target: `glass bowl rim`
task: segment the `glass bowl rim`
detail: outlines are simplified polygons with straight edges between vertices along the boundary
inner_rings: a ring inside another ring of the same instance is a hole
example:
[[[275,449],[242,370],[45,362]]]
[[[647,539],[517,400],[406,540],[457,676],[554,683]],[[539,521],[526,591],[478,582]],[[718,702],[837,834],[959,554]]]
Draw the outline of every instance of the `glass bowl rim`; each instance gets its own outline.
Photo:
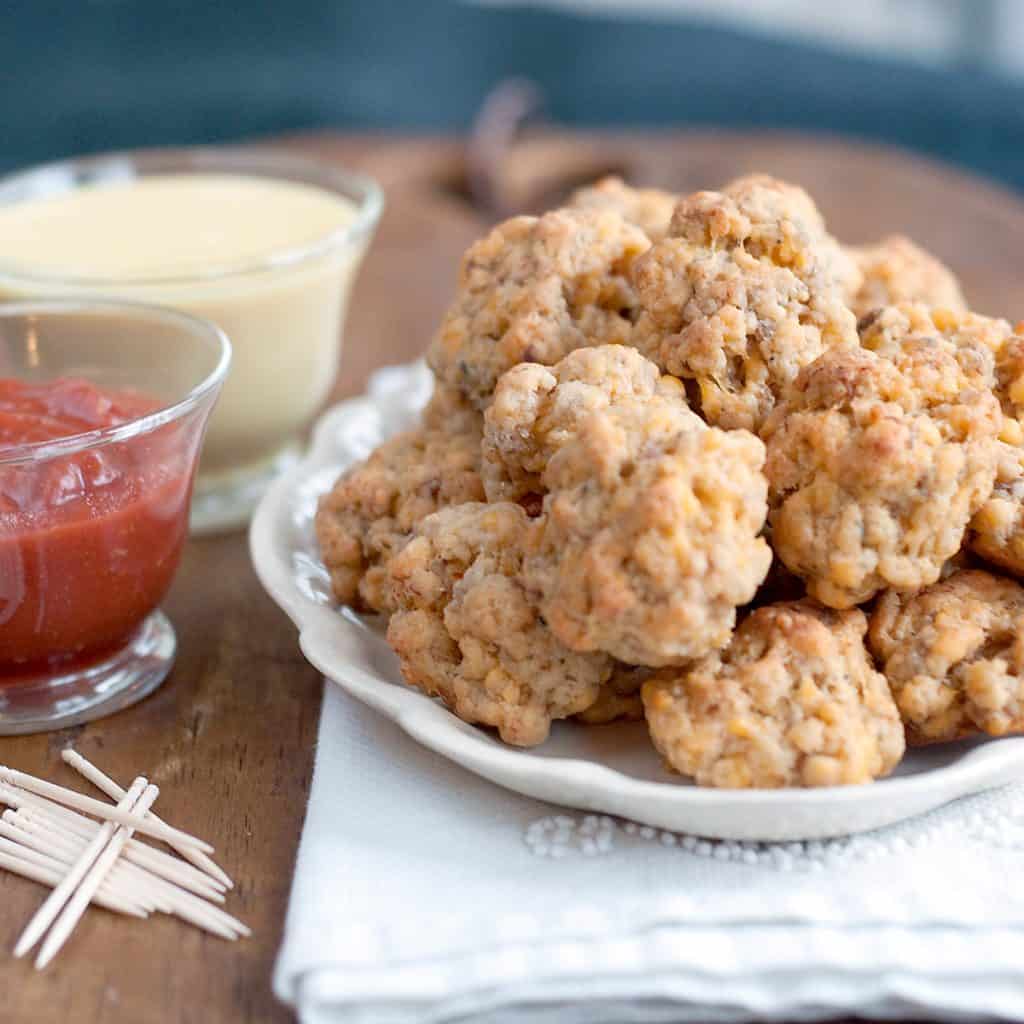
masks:
[[[258,259],[216,265],[207,270],[138,277],[83,276],[25,270],[0,260],[0,276],[9,281],[44,286],[92,289],[127,287],[140,288],[205,283],[299,265],[368,237],[374,230],[384,208],[383,190],[371,177],[317,159],[266,146],[201,146],[120,150],[38,164],[0,177],[0,207],[11,204],[4,194],[29,184],[34,179],[63,181],[64,175],[113,173],[113,180],[128,180],[178,172],[235,174],[278,181],[298,180],[358,203],[355,219],[309,243],[284,247]],[[82,185],[73,184],[65,190],[50,189],[53,194],[76,191]]]
[[[215,323],[176,310],[152,304],[117,300],[54,299],[28,302],[0,302],[0,321],[23,317],[96,313],[127,314],[141,320],[158,321],[204,337],[217,354],[214,368],[179,400],[121,424],[67,435],[55,440],[28,443],[0,449],[0,466],[32,464],[53,458],[72,455],[147,434],[169,423],[182,419],[208,399],[215,398],[229,370],[232,355],[231,344],[226,334]]]

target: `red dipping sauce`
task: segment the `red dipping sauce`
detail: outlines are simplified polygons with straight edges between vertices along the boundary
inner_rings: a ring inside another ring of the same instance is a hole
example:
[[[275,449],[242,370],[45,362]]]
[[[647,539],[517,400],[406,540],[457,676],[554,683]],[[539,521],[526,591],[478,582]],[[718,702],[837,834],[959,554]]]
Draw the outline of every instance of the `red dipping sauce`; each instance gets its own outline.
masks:
[[[13,683],[26,668],[91,660],[121,646],[164,597],[176,570],[187,531],[195,442],[177,421],[121,440],[109,440],[83,450],[25,461],[23,445],[43,443],[127,423],[159,408],[165,403],[138,393],[101,390],[86,380],[66,378],[40,383],[0,378],[0,685]]]

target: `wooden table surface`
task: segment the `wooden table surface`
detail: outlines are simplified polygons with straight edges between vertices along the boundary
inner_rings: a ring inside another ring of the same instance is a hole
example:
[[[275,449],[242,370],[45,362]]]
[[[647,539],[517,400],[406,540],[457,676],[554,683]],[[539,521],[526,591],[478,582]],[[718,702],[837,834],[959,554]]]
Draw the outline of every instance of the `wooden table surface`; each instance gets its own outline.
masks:
[[[91,910],[58,961],[43,976],[0,954],[0,1019],[5,1021],[132,1022],[288,1021],[292,1016],[272,996],[269,977],[282,933],[290,879],[311,778],[320,696],[320,680],[299,654],[293,627],[262,592],[250,566],[244,534],[192,541],[166,607],[178,630],[180,652],[175,671],[161,690],[140,705],[104,721],[56,734],[0,740],[0,762],[65,783],[73,782],[58,753],[70,742],[119,780],[144,772],[163,789],[159,810],[169,821],[214,841],[220,860],[239,882],[226,906],[254,927],[254,938],[231,946],[163,916],[140,923]],[[545,136],[523,142],[508,156],[498,185],[507,208],[552,202],[566,186],[608,171],[680,191],[717,186],[737,174],[759,169],[799,181],[816,196],[834,232],[849,242],[865,242],[899,229],[940,253],[960,274],[976,310],[1024,317],[1024,287],[1019,283],[1024,240],[1024,204],[997,187],[895,152],[828,140],[702,133],[665,136]],[[463,147],[452,141],[319,136],[286,143],[370,174],[385,187],[388,209],[355,290],[336,397],[357,393],[378,365],[410,359],[422,349],[449,299],[459,255],[492,219],[470,202]],[[9,950],[43,892],[21,879],[0,875],[0,950]]]

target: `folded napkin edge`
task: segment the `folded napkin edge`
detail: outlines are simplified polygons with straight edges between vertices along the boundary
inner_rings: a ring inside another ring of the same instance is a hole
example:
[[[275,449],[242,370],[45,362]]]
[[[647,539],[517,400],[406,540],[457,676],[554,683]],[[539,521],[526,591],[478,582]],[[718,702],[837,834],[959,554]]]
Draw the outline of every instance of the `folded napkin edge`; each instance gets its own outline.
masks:
[[[722,1019],[794,1020],[850,1012],[866,1018],[915,1018],[925,1012],[972,1020],[994,1016],[1012,1017],[1021,1005],[1024,988],[1020,973],[951,975],[947,971],[902,975],[884,970],[864,971],[833,968],[811,974],[797,966],[783,971],[692,972],[675,970],[613,978],[585,975],[568,979],[551,979],[518,988],[512,997],[506,986],[493,985],[455,991],[415,994],[403,992],[399,986],[363,992],[343,986],[332,967],[318,967],[303,972],[296,979],[294,999],[285,999],[305,1021],[314,1010],[319,1021],[325,1013],[338,1021],[386,1018],[427,1024],[470,1017],[499,1009],[525,1009],[532,1005],[571,1005],[579,1009],[598,1002],[606,1012],[618,1007],[664,1004],[672,1009],[672,1021]],[[730,985],[723,998],[722,983]]]
[[[993,982],[1004,974],[1015,982],[1019,997],[1024,1001],[1024,977],[1016,950],[1024,936],[1024,929],[923,929],[888,926],[874,929],[861,926],[789,927],[766,925],[752,932],[691,928],[662,929],[625,937],[525,945],[513,943],[473,952],[394,961],[375,960],[372,968],[332,957],[291,970],[284,961],[278,965],[273,984],[279,997],[294,1006],[305,980],[315,976],[336,978],[349,995],[408,990],[410,998],[428,999],[461,986],[485,988],[578,979],[640,979],[658,976],[738,980],[752,977],[797,979],[828,974],[865,978],[873,974],[894,979],[930,975],[966,983],[972,980]],[[778,962],[752,961],[748,945],[770,950]],[[946,955],[937,958],[934,943],[937,938]]]

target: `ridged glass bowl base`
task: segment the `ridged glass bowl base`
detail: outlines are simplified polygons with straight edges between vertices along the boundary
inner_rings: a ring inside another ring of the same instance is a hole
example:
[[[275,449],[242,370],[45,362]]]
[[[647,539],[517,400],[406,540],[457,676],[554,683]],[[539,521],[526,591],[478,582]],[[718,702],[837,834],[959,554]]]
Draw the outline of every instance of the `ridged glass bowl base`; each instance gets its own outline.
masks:
[[[157,689],[167,676],[173,664],[176,650],[176,636],[170,622],[162,612],[156,611],[146,619],[123,648],[101,660],[72,668],[51,670],[16,676],[0,674],[0,736],[46,732],[76,725],[112,714],[136,703]]]

